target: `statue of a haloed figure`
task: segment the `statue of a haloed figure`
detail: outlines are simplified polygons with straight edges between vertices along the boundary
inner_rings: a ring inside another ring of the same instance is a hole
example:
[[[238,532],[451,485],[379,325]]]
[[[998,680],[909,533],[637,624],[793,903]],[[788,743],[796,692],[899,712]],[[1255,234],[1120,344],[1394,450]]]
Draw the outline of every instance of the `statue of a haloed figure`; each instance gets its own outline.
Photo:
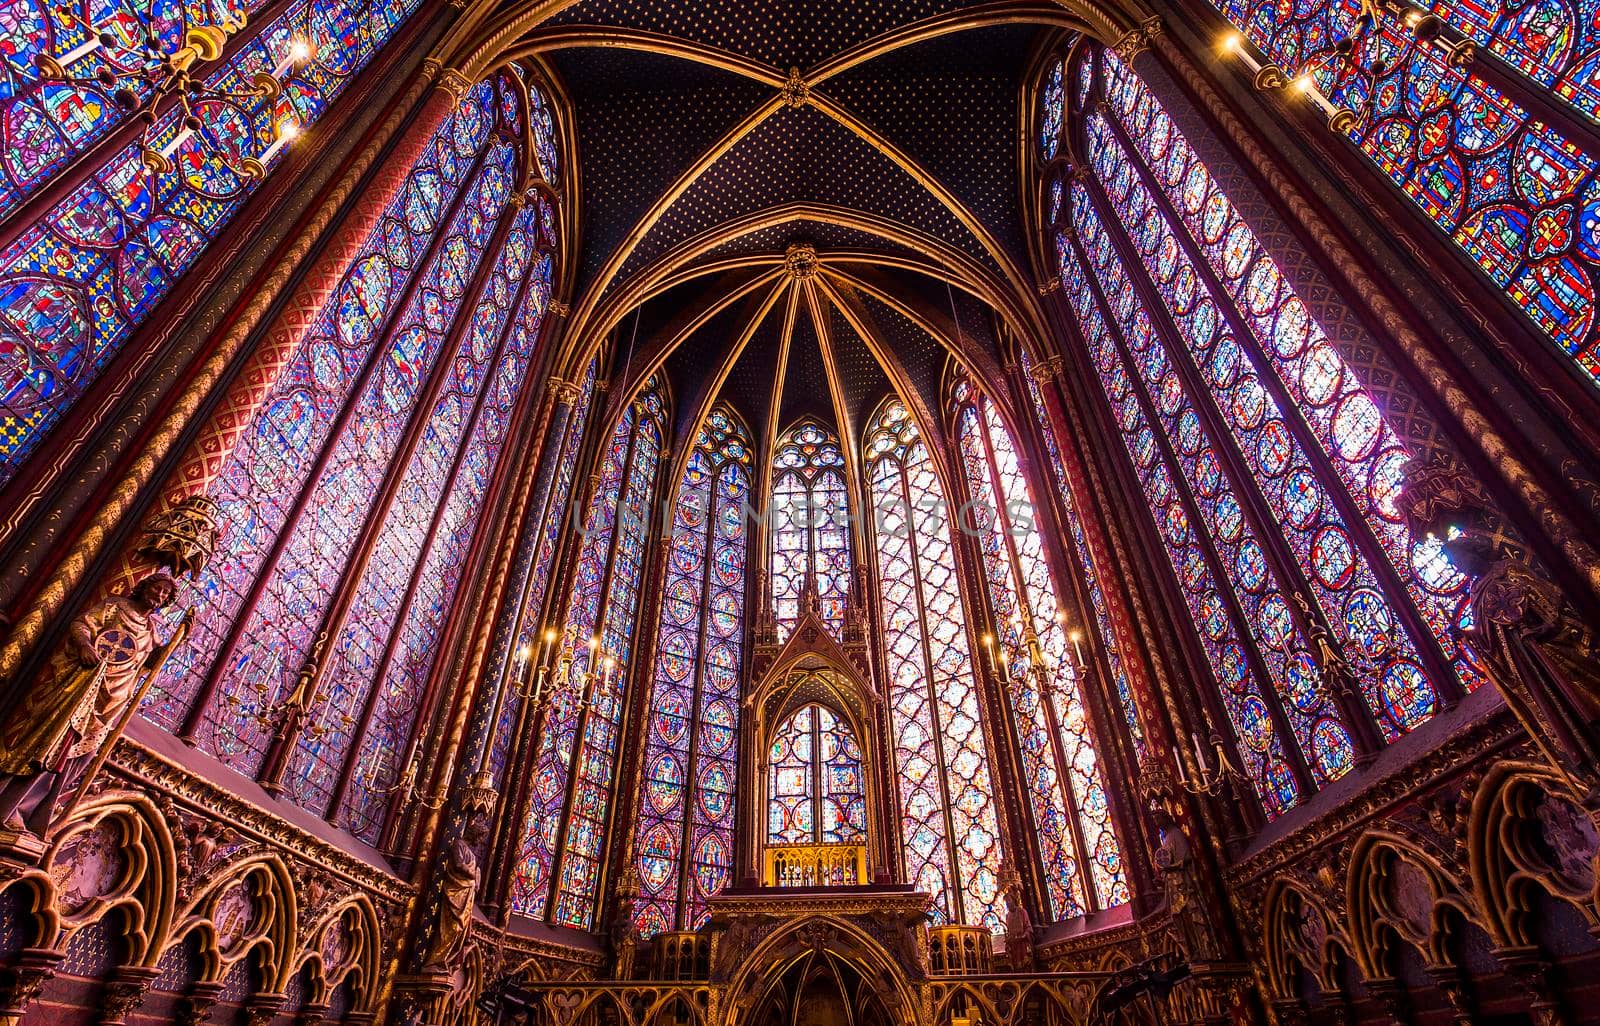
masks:
[[[490,826],[489,821],[497,800],[497,795],[486,773],[475,776],[464,797],[460,830],[457,836],[446,845],[440,876],[440,894],[436,912],[437,928],[423,958],[423,969],[432,972],[453,972],[461,967],[472,928],[480,877],[478,850],[487,838]]]
[[[162,647],[155,628],[154,614],[172,603],[178,590],[172,577],[158,572],[139,581],[128,595],[111,595],[93,604],[72,622],[66,642],[52,656],[43,674],[19,701],[0,731],[0,818],[5,828],[44,834],[59,796],[74,787],[134,697],[143,673],[152,669]]]

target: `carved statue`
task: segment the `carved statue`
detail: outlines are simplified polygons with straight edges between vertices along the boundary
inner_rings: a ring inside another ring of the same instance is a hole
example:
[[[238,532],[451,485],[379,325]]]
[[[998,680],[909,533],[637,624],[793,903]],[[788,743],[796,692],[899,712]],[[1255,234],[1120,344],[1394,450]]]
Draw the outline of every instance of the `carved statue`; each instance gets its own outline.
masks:
[[[616,911],[612,920],[612,936],[616,957],[613,978],[620,980],[629,980],[635,978],[641,934],[636,921],[635,913],[637,898],[640,892],[639,881],[631,851],[629,851],[625,869],[618,882]]]
[[[1154,862],[1160,874],[1172,926],[1183,957],[1194,963],[1219,960],[1222,954],[1205,899],[1197,864],[1188,839],[1163,802],[1152,798],[1149,803],[1150,813],[1162,840],[1154,855]]]
[[[1031,972],[1036,966],[1036,955],[1034,947],[1034,929],[1027,908],[1021,878],[1008,861],[1000,867],[1000,884],[1007,906],[1005,938],[1006,952],[1013,972]]]
[[[495,794],[492,788],[475,783],[467,789],[462,813],[463,821],[460,831],[447,847],[440,873],[441,881],[436,930],[423,961],[424,972],[453,972],[461,966],[472,926],[480,877],[478,850],[486,840]]]
[[[0,818],[7,829],[44,832],[58,796],[74,785],[117,724],[136,691],[140,678],[160,657],[153,614],[172,603],[177,589],[171,577],[159,572],[141,580],[128,596],[111,595],[92,605],[71,623],[67,639],[32,688],[22,696],[0,735]]]
[[[1600,652],[1594,633],[1577,616],[1557,587],[1520,561],[1504,559],[1491,566],[1472,587],[1472,606],[1477,622],[1473,632],[1482,661],[1501,688],[1503,696],[1587,806],[1600,806],[1600,781],[1594,769],[1600,762],[1600,670],[1595,661]]]
[[[1559,587],[1537,567],[1525,547],[1507,532],[1481,485],[1454,462],[1435,460],[1407,465],[1397,506],[1414,532],[1446,537],[1444,552],[1458,571],[1474,578],[1469,597],[1475,627],[1464,635],[1519,720],[1585,805],[1600,808],[1600,780],[1594,768],[1600,761],[1600,641]]]

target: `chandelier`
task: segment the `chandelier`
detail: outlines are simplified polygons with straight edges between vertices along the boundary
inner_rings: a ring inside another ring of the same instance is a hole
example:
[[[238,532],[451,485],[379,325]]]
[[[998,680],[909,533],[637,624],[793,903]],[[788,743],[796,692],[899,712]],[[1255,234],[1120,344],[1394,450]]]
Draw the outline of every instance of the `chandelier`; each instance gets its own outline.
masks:
[[[272,68],[249,75],[235,88],[222,88],[221,83],[234,76],[216,76],[217,84],[208,84],[197,72],[222,57],[230,39],[247,26],[245,11],[225,10],[219,23],[187,27],[180,41],[163,42],[161,29],[152,21],[118,7],[102,25],[76,18],[88,37],[62,54],[39,53],[33,61],[42,81],[106,90],[120,110],[143,126],[141,160],[154,175],[173,171],[175,155],[206,126],[202,116],[208,104],[231,103],[256,114],[279,98],[289,77],[311,57],[311,46],[302,39],[292,39],[285,53]],[[261,153],[240,158],[237,170],[248,178],[260,180],[273,158],[299,134],[299,124],[291,117],[275,123],[271,142]],[[156,145],[157,133],[173,123],[162,118],[176,107],[178,131],[164,143]]]
[[[1220,42],[1223,52],[1238,59],[1252,73],[1254,86],[1264,91],[1291,89],[1307,98],[1326,116],[1330,129],[1341,134],[1351,133],[1372,101],[1371,90],[1355,90],[1357,109],[1332,101],[1316,77],[1320,72],[1336,83],[1342,74],[1357,73],[1376,81],[1391,72],[1393,62],[1403,58],[1403,52],[1384,57],[1385,47],[1375,46],[1366,64],[1361,63],[1361,49],[1378,42],[1389,28],[1402,30],[1392,42],[1398,45],[1437,49],[1448,68],[1466,68],[1476,57],[1476,44],[1470,39],[1456,37],[1438,16],[1395,0],[1360,0],[1360,9],[1334,45],[1309,55],[1301,67],[1288,75],[1274,63],[1262,63],[1252,53],[1242,34],[1236,31],[1228,32]]]

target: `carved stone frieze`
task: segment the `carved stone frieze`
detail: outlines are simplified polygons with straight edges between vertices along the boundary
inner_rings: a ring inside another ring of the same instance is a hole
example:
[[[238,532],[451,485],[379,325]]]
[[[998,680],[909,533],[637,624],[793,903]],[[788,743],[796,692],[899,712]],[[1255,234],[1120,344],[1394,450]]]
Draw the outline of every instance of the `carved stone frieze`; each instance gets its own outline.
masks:
[[[414,887],[380,866],[360,859],[336,845],[300,829],[279,816],[182,767],[169,762],[128,738],[121,740],[107,765],[139,793],[155,793],[170,797],[174,808],[185,810],[186,824],[207,820],[218,823],[226,836],[272,844],[307,865],[307,873],[318,871],[377,900],[402,904],[414,894]],[[205,865],[194,866],[195,871],[204,871]],[[209,842],[201,841],[201,851]],[[208,857],[218,857],[213,850]]]

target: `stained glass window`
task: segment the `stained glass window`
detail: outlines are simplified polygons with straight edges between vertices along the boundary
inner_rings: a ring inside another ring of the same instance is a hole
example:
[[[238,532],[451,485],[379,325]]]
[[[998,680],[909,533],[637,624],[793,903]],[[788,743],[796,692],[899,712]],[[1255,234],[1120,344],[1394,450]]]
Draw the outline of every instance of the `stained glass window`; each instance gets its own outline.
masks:
[[[1005,904],[999,892],[1001,854],[993,782],[952,544],[951,508],[914,419],[897,399],[888,401],[868,426],[866,458],[872,496],[895,763],[899,781],[901,841],[910,884],[932,895],[934,922],[982,925],[997,933],[1004,930]]]
[[[1153,96],[1114,56],[1106,54],[1108,74],[1121,123],[1130,129],[1154,183],[1166,196],[1178,224],[1165,223],[1163,237],[1177,240],[1181,230],[1186,252],[1197,251],[1243,319],[1246,348],[1253,360],[1272,370],[1365,521],[1411,601],[1425,614],[1435,642],[1451,657],[1458,675],[1471,687],[1477,684],[1476,672],[1452,630],[1466,611],[1466,581],[1442,560],[1438,541],[1413,537],[1393,505],[1402,467],[1411,458],[1355,371],[1327,339],[1278,268]],[[1349,530],[1323,522],[1309,540],[1309,560],[1316,584],[1328,597],[1341,593],[1340,582],[1347,578],[1358,586],[1328,612],[1350,631],[1361,657],[1376,660],[1379,680],[1394,683],[1381,691],[1379,716],[1403,728],[1414,722],[1426,695],[1413,646],[1371,633],[1390,626],[1366,621],[1373,574],[1362,571]],[[1248,370],[1234,378],[1215,360],[1205,363],[1207,383],[1230,400],[1227,410],[1250,405],[1263,387]],[[1311,514],[1312,492],[1300,490],[1301,475],[1289,471],[1296,492],[1294,530]],[[1234,417],[1230,423],[1241,438],[1250,429],[1247,419]],[[1203,339],[1189,338],[1198,360],[1205,361]],[[1109,159],[1119,160],[1130,156],[1119,141]],[[1108,130],[1109,122],[1096,119],[1090,129]]]
[[[246,162],[262,157],[284,124],[310,128],[416,7],[418,0],[298,0],[282,5],[258,0],[230,11],[252,17],[203,80],[218,91],[248,92],[253,76],[280,67],[296,45],[307,47],[308,59],[288,65],[281,94],[272,101],[202,100],[195,108],[202,127],[185,136],[179,107],[165,101],[146,136],[155,148],[173,146],[171,171],[153,172],[144,165],[139,139],[112,146],[108,136],[129,117],[111,95],[125,85],[144,98],[151,89],[142,52],[141,25],[154,26],[160,51],[174,51],[190,27],[217,23],[230,4],[133,0],[119,4],[15,0],[0,17],[0,122],[6,127],[0,155],[0,216],[24,221],[0,252],[0,485],[5,482],[113,358],[258,186]],[[38,71],[38,58],[77,55],[66,70],[74,82],[49,81]],[[48,204],[43,187],[70,175],[65,196]],[[104,71],[115,85],[94,80]]]
[[[1080,121],[1094,181],[1072,183],[1056,246],[1063,284],[1205,646],[1246,765],[1269,816],[1305,798],[1291,761],[1302,757],[1314,787],[1341,776],[1355,763],[1350,725],[1325,688],[1319,636],[1325,634],[1357,676],[1372,721],[1389,741],[1405,733],[1436,711],[1441,662],[1450,687],[1476,687],[1479,677],[1452,631],[1464,615],[1464,580],[1440,560],[1437,541],[1413,538],[1392,504],[1408,453],[1358,373],[1333,345],[1158,101],[1112,54],[1094,56],[1110,108],[1090,110]]]
[[[849,507],[844,475],[845,465],[837,437],[817,422],[804,420],[780,437],[774,461],[770,538],[773,607],[781,639],[787,637],[801,615],[801,599],[808,574],[814,578],[823,620],[837,632],[842,626],[852,570],[849,536]]]
[[[555,475],[544,509],[529,516],[523,528],[537,536],[523,543],[536,546],[517,611],[518,624],[514,638],[507,651],[514,663],[513,676],[522,682],[503,696],[501,713],[495,730],[489,765],[492,778],[499,784],[504,778],[505,767],[511,755],[522,704],[521,688],[528,686],[525,678],[535,654],[543,656],[544,625],[541,621],[550,575],[568,509],[577,461],[594,392],[597,360],[591,360],[580,387],[579,396],[570,413],[558,458],[551,470]]]
[[[1001,679],[1012,709],[1039,854],[1045,870],[1050,912],[1058,921],[1127,902],[1129,891],[1080,686],[1082,667],[1069,638],[1046,557],[1033,502],[1012,438],[992,404],[963,384],[957,390],[956,427],[970,499],[968,523],[961,525],[976,531],[995,623],[992,635],[986,635],[986,657]]]
[[[282,782],[294,801],[375,843],[396,781],[404,774],[422,696],[539,339],[554,267],[538,242],[554,231],[548,204],[510,205],[517,159],[515,123],[527,101],[519,79],[505,73],[475,87],[430,144],[231,454],[212,489],[226,555],[203,573],[194,633],[173,655],[142,711],[170,729],[190,727],[197,745],[246,774],[257,774],[285,702],[298,701],[307,711]]]
[[[866,840],[866,814],[860,748],[855,734],[847,720],[828,706],[812,703],[792,712],[773,732],[768,758],[768,807],[767,840],[769,844],[860,844]]]
[[[1041,148],[1046,159],[1054,158],[1058,150],[1065,109],[1065,62],[1057,58],[1047,72],[1040,98],[1041,121],[1040,138]]]
[[[624,410],[605,447],[597,487],[587,513],[572,593],[567,601],[555,693],[547,711],[534,762],[532,805],[511,887],[511,908],[522,915],[586,929],[593,925],[603,843],[612,804],[620,723],[631,659],[643,561],[655,499],[654,490],[664,433],[665,401],[654,378]]]
[[[1090,552],[1082,521],[1068,479],[1055,435],[1046,412],[1039,382],[1027,374],[1032,364],[1024,352],[1021,359],[1038,430],[1048,457],[1055,484],[1059,507],[1064,517],[1092,610],[1095,626],[1107,659],[1118,702],[1137,752],[1142,756],[1145,751],[1145,742],[1136,702],[1122,651],[1111,623],[1099,573]]]
[[[1403,19],[1405,7],[1364,4],[1357,0],[1317,0],[1292,6],[1262,0],[1212,0],[1221,13],[1293,78],[1308,74],[1329,101],[1356,114],[1347,137],[1481,267],[1482,271],[1591,377],[1600,377],[1600,327],[1595,310],[1600,237],[1595,231],[1600,202],[1597,156],[1558,123],[1546,124],[1474,72],[1451,64],[1448,31],[1435,42],[1421,42]],[[1600,25],[1593,0],[1547,0],[1528,4],[1438,0],[1424,6],[1488,50],[1529,79],[1532,88],[1547,89],[1573,105],[1573,118],[1600,116]]]
[[[751,484],[751,448],[747,430],[726,407],[713,407],[695,441],[678,490],[662,597],[653,686],[646,725],[643,795],[635,840],[641,889],[635,920],[646,937],[665,930],[699,928],[708,913],[706,900],[724,887],[731,871],[736,755],[747,537],[745,509]]]

